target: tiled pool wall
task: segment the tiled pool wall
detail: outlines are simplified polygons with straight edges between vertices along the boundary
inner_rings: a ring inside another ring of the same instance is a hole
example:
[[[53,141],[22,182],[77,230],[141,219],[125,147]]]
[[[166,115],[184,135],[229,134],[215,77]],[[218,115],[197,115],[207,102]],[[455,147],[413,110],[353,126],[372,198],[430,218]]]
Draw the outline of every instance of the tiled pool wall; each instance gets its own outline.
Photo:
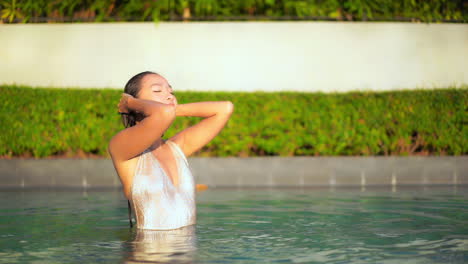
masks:
[[[388,185],[392,186],[407,185],[457,185],[468,184],[468,156],[453,156],[451,157],[267,157],[245,158],[189,158],[189,163],[197,183],[206,184],[211,187],[290,187],[335,186],[365,186]],[[110,159],[1,159],[0,164],[0,188],[28,188],[35,187],[58,188],[64,187],[83,188],[99,188],[120,187],[121,185]]]

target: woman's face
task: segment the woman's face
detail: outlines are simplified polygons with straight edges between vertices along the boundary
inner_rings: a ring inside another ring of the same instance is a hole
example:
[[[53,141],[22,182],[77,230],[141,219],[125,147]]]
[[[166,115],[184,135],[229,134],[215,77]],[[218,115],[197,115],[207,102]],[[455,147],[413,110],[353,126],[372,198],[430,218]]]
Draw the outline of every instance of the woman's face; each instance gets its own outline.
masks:
[[[172,87],[170,85],[164,77],[154,74],[146,74],[141,81],[141,88],[138,94],[138,99],[143,99],[150,100],[165,104],[171,104],[177,107],[177,100],[173,93]]]

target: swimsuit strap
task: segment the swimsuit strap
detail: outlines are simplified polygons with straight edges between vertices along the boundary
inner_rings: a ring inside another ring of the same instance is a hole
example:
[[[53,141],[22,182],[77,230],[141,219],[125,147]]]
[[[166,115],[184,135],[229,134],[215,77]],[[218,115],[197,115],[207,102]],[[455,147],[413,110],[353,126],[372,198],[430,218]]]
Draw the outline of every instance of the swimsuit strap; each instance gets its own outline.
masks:
[[[182,150],[177,143],[174,142],[170,140],[168,140],[165,142],[169,144],[173,150],[174,148],[178,155],[178,156],[182,157],[182,159],[186,162],[184,163],[188,164],[188,162],[185,155]]]

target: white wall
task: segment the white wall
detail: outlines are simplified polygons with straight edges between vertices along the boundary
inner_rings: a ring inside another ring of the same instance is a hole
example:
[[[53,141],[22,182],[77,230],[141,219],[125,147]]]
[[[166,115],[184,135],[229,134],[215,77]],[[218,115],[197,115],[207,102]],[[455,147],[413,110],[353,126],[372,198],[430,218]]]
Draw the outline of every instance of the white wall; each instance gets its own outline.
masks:
[[[156,71],[165,76],[176,90],[277,91],[282,90],[319,91],[380,90],[423,87],[428,88],[468,84],[468,24],[440,24],[332,22],[170,22],[157,24],[150,23],[89,23],[67,24],[0,24],[0,84],[16,83],[37,86],[94,88],[101,87],[122,88],[130,77],[139,72],[146,70]]]

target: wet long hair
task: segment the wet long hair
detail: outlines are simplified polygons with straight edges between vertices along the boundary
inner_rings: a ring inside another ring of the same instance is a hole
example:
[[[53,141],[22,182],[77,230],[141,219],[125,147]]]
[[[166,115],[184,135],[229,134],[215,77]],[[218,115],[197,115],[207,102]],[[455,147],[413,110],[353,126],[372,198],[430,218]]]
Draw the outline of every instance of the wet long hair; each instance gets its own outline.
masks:
[[[154,74],[158,75],[160,74],[150,71],[146,71],[137,74],[130,79],[125,86],[124,92],[131,95],[136,98],[138,98],[138,94],[141,89],[141,81],[146,75],[150,74]],[[131,127],[135,125],[139,114],[134,111],[129,111],[129,114],[121,114],[123,124],[125,128]],[[131,229],[133,227],[131,207],[131,203],[128,199],[128,214],[130,226]]]
[[[150,74],[154,74],[159,75],[158,73],[150,71],[146,71],[139,73],[134,76],[131,78],[129,80],[126,84],[123,92],[131,95],[136,98],[138,97],[138,93],[140,92],[141,88],[141,81],[146,75]],[[138,113],[134,111],[131,111],[127,114],[123,114],[121,115],[123,124],[125,128],[131,127],[135,125],[138,117]]]

